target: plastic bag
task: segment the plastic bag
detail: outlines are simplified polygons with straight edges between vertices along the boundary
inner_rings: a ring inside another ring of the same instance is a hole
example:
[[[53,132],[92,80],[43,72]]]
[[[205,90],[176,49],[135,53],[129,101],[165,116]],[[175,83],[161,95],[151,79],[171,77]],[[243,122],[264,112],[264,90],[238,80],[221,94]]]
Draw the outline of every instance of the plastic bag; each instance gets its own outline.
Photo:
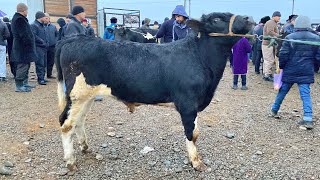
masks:
[[[283,83],[282,84],[282,79],[283,71],[284,70],[280,69],[280,73],[278,74],[274,74],[274,90],[279,90],[281,87]]]

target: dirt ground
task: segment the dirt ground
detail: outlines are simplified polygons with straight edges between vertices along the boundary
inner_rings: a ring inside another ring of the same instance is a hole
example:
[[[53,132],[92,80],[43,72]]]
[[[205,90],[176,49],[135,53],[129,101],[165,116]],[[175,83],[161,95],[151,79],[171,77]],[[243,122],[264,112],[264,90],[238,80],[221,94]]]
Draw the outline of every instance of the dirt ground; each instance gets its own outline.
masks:
[[[87,117],[86,126],[89,144],[93,152],[86,155],[82,155],[75,141],[75,148],[78,170],[73,176],[64,175],[63,150],[59,130],[57,101],[56,90],[57,86],[54,79],[46,86],[38,86],[30,93],[14,93],[14,80],[10,76],[7,83],[0,83],[0,164],[6,160],[15,164],[12,169],[13,174],[9,176],[0,176],[0,179],[320,179],[320,133],[318,124],[320,99],[319,94],[319,75],[316,73],[316,82],[312,87],[312,93],[315,128],[310,131],[303,130],[298,127],[297,122],[302,116],[302,105],[297,87],[293,87],[283,103],[280,114],[282,119],[275,119],[269,116],[270,107],[276,95],[272,83],[263,81],[261,76],[254,74],[251,62],[249,66],[248,83],[249,91],[231,90],[232,78],[230,68],[226,68],[224,76],[217,89],[215,97],[207,108],[199,114],[200,137],[197,142],[198,150],[209,168],[207,172],[196,172],[186,160],[185,139],[179,114],[173,109],[163,107],[145,106],[138,107],[136,112],[131,115],[123,104],[107,97],[101,102],[95,102]],[[139,153],[147,145],[155,150],[145,154]],[[234,138],[230,139],[225,136],[229,133],[234,134]],[[115,132],[115,136],[108,136],[107,132]],[[103,157],[96,158],[97,154]]]

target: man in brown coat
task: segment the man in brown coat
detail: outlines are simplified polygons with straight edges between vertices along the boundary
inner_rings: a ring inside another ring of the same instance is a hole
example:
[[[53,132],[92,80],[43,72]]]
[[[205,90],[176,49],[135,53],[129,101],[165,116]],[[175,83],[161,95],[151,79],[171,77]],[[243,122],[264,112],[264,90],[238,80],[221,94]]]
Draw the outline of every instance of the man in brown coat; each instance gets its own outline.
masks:
[[[264,76],[264,80],[269,81],[273,81],[272,72],[272,68],[275,62],[275,48],[276,47],[272,46],[268,48],[268,46],[270,42],[269,40],[263,40],[262,47],[262,51],[264,59],[263,68]],[[263,30],[263,36],[267,36],[278,37],[279,35],[279,30],[277,24],[280,20],[281,17],[281,13],[279,11],[275,11],[273,14],[272,19],[266,22],[266,23]]]

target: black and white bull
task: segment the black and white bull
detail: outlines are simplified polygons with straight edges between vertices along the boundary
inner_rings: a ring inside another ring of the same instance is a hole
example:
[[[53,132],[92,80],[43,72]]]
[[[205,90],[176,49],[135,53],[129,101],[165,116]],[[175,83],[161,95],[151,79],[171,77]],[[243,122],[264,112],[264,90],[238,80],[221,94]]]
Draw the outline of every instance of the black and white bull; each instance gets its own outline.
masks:
[[[212,13],[207,15],[203,15],[200,21],[196,20],[189,20],[188,24],[199,36],[188,36],[182,40],[167,44],[147,44],[127,42],[106,41],[96,38],[81,36],[65,40],[57,44],[56,61],[58,76],[58,90],[59,104],[61,112],[60,119],[64,156],[68,168],[72,171],[76,169],[72,135],[75,131],[79,142],[82,152],[89,150],[84,126],[85,116],[94,101],[94,97],[98,94],[113,96],[127,104],[146,104],[173,103],[176,109],[180,113],[186,138],[186,144],[188,155],[193,167],[197,170],[205,170],[206,166],[200,159],[195,144],[199,134],[197,123],[197,113],[205,109],[212,100],[214,93],[223,74],[226,65],[228,53],[240,37],[211,37],[208,33],[229,33],[229,20],[233,15],[229,13]],[[242,16],[236,16],[234,22],[230,24],[232,32],[242,34],[247,33],[253,24],[247,20],[249,18]],[[64,81],[66,85],[66,94],[63,90]]]
[[[123,27],[120,28],[116,29],[115,30],[115,40],[122,41],[129,41],[143,43],[156,43],[157,41],[157,40],[154,36],[156,35],[158,30],[150,29],[141,29],[139,28],[135,29]]]

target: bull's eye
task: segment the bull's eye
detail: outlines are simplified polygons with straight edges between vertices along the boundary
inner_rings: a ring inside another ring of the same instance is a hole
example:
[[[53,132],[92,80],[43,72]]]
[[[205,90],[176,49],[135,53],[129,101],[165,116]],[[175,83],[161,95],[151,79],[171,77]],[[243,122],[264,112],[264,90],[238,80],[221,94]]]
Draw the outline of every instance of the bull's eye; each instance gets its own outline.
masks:
[[[214,22],[218,22],[222,19],[218,18],[214,18],[213,20]]]

